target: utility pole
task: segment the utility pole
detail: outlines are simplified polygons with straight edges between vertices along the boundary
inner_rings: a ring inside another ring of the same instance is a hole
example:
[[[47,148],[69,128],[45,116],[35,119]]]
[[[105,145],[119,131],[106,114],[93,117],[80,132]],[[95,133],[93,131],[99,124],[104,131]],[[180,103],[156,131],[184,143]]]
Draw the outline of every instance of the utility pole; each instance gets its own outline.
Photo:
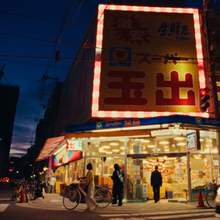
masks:
[[[212,93],[212,97],[214,101],[214,113],[216,118],[219,118],[219,111],[218,100],[216,84],[215,70],[214,66],[213,53],[213,46],[211,42],[211,37],[209,28],[208,15],[213,12],[212,11],[211,1],[209,0],[203,0],[203,6],[204,16],[205,26],[204,24],[206,36],[206,43],[208,51],[208,68],[209,68],[208,72],[209,72],[208,76],[211,80],[211,84],[212,88],[211,87]]]

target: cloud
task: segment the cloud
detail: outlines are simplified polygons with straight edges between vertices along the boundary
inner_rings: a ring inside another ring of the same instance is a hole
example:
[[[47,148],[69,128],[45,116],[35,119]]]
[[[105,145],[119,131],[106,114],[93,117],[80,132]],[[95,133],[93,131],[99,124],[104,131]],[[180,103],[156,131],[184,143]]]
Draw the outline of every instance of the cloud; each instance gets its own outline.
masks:
[[[16,149],[11,149],[10,152],[10,157],[20,157],[27,153],[27,149],[23,149],[19,148],[21,149],[18,148]]]

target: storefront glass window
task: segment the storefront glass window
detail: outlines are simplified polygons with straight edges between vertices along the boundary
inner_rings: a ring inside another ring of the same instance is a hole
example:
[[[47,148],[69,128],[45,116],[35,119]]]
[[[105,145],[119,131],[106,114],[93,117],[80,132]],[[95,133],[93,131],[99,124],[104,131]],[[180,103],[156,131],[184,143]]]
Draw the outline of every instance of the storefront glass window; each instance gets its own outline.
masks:
[[[113,182],[111,178],[112,175],[114,170],[114,164],[117,163],[124,172],[124,157],[120,157],[116,156],[115,157],[107,156],[108,157],[103,156],[105,157],[89,158],[87,160],[87,164],[90,163],[92,163],[95,177],[95,184],[99,186],[103,186],[108,188],[108,189],[112,190]]]
[[[197,152],[209,154],[210,153],[218,153],[217,146],[216,136],[216,132],[204,131],[200,131],[200,145],[201,149],[198,151],[197,149]]]
[[[73,181],[78,179],[78,178],[83,176],[83,168],[84,170],[83,163],[83,159],[76,161],[70,163],[66,165],[61,166],[57,168],[55,173],[56,177],[58,183],[66,183],[68,184],[73,182]]]
[[[190,159],[191,174],[192,190],[198,190],[198,188],[200,188],[207,189],[212,181],[213,180],[219,176],[218,169],[219,165],[218,156],[216,155],[195,154],[191,154]]]
[[[123,139],[121,140],[103,141],[92,141],[87,143],[87,156],[105,155],[116,155],[120,154],[123,155],[125,154],[125,150],[124,141]]]
[[[175,136],[171,138],[165,137],[151,138],[129,139],[128,144],[128,154],[156,154],[154,153],[161,154],[166,154],[173,153],[186,152],[186,145],[187,147],[186,141],[186,137],[180,136]]]
[[[187,196],[188,185],[187,182],[187,173],[186,156],[178,156],[174,157],[165,156],[161,157],[148,157],[145,159],[136,159],[128,158],[128,170],[127,191],[128,199],[135,200],[146,200],[146,198],[153,199],[153,192],[152,187],[150,183],[151,174],[154,169],[156,164],[158,166],[163,178],[163,185],[160,189],[160,198],[165,198],[169,199],[178,198],[182,198]]]

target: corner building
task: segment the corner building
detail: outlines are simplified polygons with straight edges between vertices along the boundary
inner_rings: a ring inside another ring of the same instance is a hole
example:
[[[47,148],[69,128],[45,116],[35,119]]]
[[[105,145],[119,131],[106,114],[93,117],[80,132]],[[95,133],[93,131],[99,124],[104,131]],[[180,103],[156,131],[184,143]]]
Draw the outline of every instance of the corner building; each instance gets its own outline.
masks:
[[[209,66],[203,61],[209,56],[205,46],[206,40],[201,30],[202,16],[198,9],[192,9],[175,7],[133,6],[105,4],[107,5],[99,5],[97,16],[94,20],[96,27],[90,26],[82,45],[88,44],[89,49],[81,48],[77,55],[82,58],[73,64],[65,82],[61,93],[59,115],[60,134],[65,127],[65,134],[56,141],[52,148],[46,143],[38,158],[40,160],[50,157],[51,167],[56,170],[57,180],[57,192],[60,188],[59,184],[70,183],[77,178],[85,175],[87,162],[93,163],[96,185],[112,188],[112,177],[114,163],[118,163],[125,173],[124,194],[124,199],[131,201],[145,201],[154,197],[150,183],[150,175],[156,164],[163,177],[163,185],[160,191],[160,198],[173,199],[184,198],[191,201],[198,198],[198,188],[203,187],[203,192],[210,186],[210,182],[219,176],[219,121],[215,112],[216,104],[211,86],[208,78]],[[200,91],[205,88],[209,88],[209,106],[201,112]],[[71,86],[76,81],[78,82],[76,87]],[[93,57],[95,62],[90,62]]]

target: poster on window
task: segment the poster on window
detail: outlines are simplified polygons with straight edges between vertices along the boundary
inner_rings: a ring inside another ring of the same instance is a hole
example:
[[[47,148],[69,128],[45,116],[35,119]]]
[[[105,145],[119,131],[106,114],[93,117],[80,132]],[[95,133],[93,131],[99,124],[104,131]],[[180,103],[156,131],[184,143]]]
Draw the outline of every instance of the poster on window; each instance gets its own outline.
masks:
[[[134,176],[133,174],[134,179],[140,179],[140,166],[133,166],[134,172]]]
[[[104,174],[108,174],[109,167],[108,166],[104,166]]]

